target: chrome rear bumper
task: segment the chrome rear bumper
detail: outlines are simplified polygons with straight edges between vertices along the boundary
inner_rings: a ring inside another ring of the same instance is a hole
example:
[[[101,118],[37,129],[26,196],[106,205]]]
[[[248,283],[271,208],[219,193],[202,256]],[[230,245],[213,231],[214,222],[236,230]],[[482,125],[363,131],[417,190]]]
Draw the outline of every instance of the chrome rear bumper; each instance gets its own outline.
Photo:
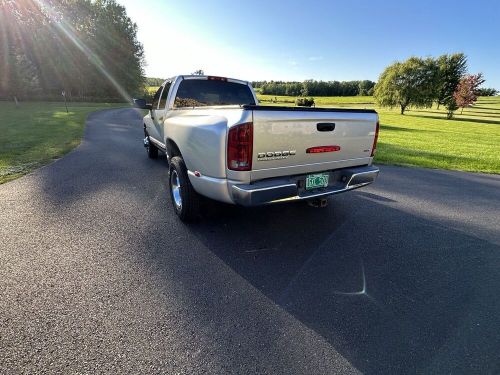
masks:
[[[263,180],[250,184],[233,185],[231,190],[233,201],[237,204],[245,206],[251,206],[290,200],[297,200],[317,198],[340,193],[362,187],[374,182],[378,175],[379,169],[374,166],[366,166],[362,167],[349,168],[324,172],[329,174],[329,183],[327,187],[313,190],[306,190],[304,184],[306,175],[295,176]]]

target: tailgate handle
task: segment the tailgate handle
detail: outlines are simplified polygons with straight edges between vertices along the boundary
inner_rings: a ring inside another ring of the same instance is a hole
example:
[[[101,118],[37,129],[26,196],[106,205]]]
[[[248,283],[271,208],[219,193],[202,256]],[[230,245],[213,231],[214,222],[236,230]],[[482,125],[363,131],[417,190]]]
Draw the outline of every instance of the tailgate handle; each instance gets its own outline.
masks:
[[[317,130],[321,132],[329,131],[333,131],[335,128],[335,123],[317,123]]]

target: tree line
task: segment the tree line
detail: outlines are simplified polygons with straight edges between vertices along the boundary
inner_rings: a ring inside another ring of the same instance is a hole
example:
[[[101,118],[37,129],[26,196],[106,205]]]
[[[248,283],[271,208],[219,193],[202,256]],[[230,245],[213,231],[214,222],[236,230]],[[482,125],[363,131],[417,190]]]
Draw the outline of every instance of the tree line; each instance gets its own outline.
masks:
[[[0,98],[49,99],[55,100],[60,99],[62,93],[75,100],[124,100],[135,94],[143,92],[145,86],[143,46],[137,41],[137,27],[126,14],[126,10],[114,0],[45,0],[41,2],[34,0],[1,0],[0,5],[0,29],[2,33],[0,43]]]
[[[435,103],[438,109],[441,105],[447,109],[447,118],[452,118],[453,114],[459,107],[463,108],[471,105],[477,100],[477,96],[483,94],[496,94],[496,90],[479,88],[485,81],[481,73],[473,75],[467,73],[467,57],[462,53],[440,55],[436,58],[428,57],[429,58],[412,57],[402,62],[396,62],[385,69],[380,76],[374,90],[374,99],[379,106],[392,107],[399,106],[402,115],[409,108],[430,108]]]
[[[260,89],[261,94],[275,95],[298,96],[360,96],[373,95],[375,82],[367,80],[355,81],[326,81],[306,80],[302,82],[293,81],[289,82],[281,81],[255,81],[252,83],[254,88]]]
[[[158,87],[162,85],[164,83],[165,79],[161,78],[147,77],[146,80],[146,85],[150,87]]]

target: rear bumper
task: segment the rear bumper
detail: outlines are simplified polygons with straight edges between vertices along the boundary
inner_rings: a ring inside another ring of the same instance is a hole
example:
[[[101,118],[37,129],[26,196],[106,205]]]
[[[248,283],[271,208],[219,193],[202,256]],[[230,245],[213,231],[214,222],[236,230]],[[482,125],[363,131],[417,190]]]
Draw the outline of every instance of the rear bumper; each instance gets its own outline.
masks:
[[[231,186],[231,193],[234,203],[246,206],[252,206],[282,201],[309,199],[331,195],[340,193],[362,187],[374,182],[378,175],[379,169],[374,166],[365,166],[361,167],[349,168],[331,171],[327,171],[329,174],[329,185],[324,188],[309,191],[305,190],[304,183],[306,175],[294,176],[283,178],[278,178],[259,181],[251,184],[239,184]]]

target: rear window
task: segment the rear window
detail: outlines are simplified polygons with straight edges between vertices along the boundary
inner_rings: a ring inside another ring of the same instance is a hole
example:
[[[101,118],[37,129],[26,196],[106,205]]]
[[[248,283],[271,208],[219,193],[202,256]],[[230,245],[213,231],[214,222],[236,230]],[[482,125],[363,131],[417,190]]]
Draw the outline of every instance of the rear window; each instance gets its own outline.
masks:
[[[256,104],[250,88],[247,85],[224,81],[212,80],[189,79],[181,81],[179,86],[174,104],[175,107],[192,107],[222,105],[235,105]]]

